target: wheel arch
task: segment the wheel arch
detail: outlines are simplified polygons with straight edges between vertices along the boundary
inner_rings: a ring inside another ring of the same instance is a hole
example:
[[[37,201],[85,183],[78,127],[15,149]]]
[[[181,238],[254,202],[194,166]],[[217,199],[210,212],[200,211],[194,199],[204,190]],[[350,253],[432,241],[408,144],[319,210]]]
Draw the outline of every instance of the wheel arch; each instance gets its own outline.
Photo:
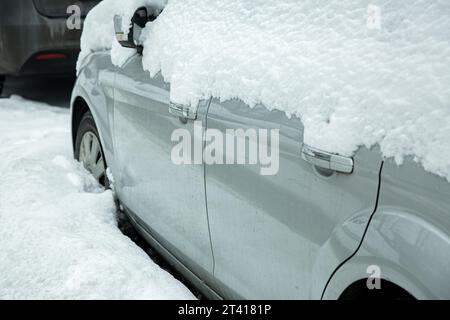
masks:
[[[90,111],[94,119],[107,163],[113,174],[115,171],[114,157],[113,128],[114,92],[115,70],[116,66],[112,65],[109,51],[93,52],[85,58],[83,66],[79,70],[75,84],[71,96],[71,119],[70,121],[72,146],[74,151],[75,139],[77,132],[78,126],[84,113]]]
[[[448,267],[450,263],[450,238],[440,227],[432,223],[426,214],[419,214],[401,208],[387,207],[382,207],[377,210],[365,236],[360,250],[335,273],[324,293],[324,299],[337,299],[356,282],[366,278],[370,275],[369,268],[374,266],[380,270],[380,278],[399,287],[417,299],[450,299],[450,271]]]
[[[92,112],[84,98],[80,96],[77,96],[74,100],[72,107],[71,128],[71,135],[73,150],[75,150],[76,137],[77,135],[78,128],[85,113],[89,112],[93,113]]]
[[[369,289],[368,284],[367,286],[368,281],[372,281],[372,279],[366,278],[357,280],[348,286],[340,295],[338,299],[341,300],[364,300],[368,299],[375,300],[411,300],[416,299],[409,292],[393,282],[390,281],[383,278],[379,278],[379,288]]]
[[[110,137],[106,131],[106,137],[104,131],[108,129],[104,121],[102,123],[102,118],[91,105],[88,101],[79,91],[78,94],[74,95],[72,99],[71,108],[71,139],[73,152],[75,155],[75,147],[78,128],[85,113],[90,112],[91,113],[95,123],[104,154],[105,160],[109,168],[113,165],[112,161],[114,160],[112,149],[112,141]],[[108,118],[105,114],[103,118]],[[108,140],[104,138],[109,138]]]

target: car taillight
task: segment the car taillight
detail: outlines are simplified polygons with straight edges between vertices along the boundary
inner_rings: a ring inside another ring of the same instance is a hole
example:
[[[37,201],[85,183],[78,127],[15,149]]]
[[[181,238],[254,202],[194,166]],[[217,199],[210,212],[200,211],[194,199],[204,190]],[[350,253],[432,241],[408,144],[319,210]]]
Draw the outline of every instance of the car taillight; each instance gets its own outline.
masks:
[[[36,56],[36,60],[40,61],[47,60],[64,59],[68,57],[64,54],[58,53],[42,53],[44,54],[39,54]]]

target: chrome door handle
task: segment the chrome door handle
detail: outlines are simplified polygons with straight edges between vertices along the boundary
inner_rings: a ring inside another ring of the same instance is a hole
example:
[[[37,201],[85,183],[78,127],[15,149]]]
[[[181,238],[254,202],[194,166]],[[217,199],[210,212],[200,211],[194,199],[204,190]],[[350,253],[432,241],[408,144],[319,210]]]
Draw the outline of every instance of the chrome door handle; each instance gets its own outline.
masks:
[[[196,120],[197,116],[197,113],[192,111],[192,107],[185,105],[184,105],[171,102],[169,104],[169,113],[173,114],[175,116],[191,120]]]
[[[353,158],[339,155],[331,153],[316,149],[305,144],[303,144],[301,155],[304,160],[316,166],[327,169],[342,173],[346,173],[348,174],[353,172],[354,163]]]

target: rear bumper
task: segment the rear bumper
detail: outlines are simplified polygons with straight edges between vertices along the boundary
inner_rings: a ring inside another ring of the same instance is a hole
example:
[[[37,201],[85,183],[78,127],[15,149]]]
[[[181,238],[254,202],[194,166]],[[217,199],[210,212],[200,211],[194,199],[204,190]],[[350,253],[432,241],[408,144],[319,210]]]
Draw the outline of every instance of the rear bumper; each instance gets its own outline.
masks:
[[[52,74],[71,73],[75,74],[75,66],[80,46],[80,42],[81,30],[69,30],[66,25],[66,18],[49,18],[39,14],[31,1],[2,0],[0,4],[0,74],[16,75],[31,74]],[[36,59],[39,53],[58,53],[66,55],[65,59],[44,60]]]
[[[64,49],[62,50],[57,50],[43,51],[32,54],[25,62],[20,68],[18,72],[17,72],[12,75],[57,75],[64,74],[76,76],[76,68],[75,70],[76,63],[79,53],[79,49],[71,50]],[[59,55],[63,56],[63,58],[48,59],[43,59],[39,58],[49,53],[55,53]]]

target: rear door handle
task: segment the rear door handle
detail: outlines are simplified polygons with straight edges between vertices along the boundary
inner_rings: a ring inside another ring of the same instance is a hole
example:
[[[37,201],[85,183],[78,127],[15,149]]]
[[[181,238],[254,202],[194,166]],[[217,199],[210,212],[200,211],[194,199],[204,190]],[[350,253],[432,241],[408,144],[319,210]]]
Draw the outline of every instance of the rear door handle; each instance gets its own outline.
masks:
[[[301,155],[303,159],[308,162],[318,167],[327,169],[342,173],[346,173],[348,174],[353,172],[354,163],[353,158],[339,155],[320,150],[309,146],[303,143]]]
[[[197,113],[192,111],[192,107],[185,105],[184,105],[171,102],[169,104],[169,113],[170,113],[175,116],[178,117],[191,120],[196,120],[197,118]]]

